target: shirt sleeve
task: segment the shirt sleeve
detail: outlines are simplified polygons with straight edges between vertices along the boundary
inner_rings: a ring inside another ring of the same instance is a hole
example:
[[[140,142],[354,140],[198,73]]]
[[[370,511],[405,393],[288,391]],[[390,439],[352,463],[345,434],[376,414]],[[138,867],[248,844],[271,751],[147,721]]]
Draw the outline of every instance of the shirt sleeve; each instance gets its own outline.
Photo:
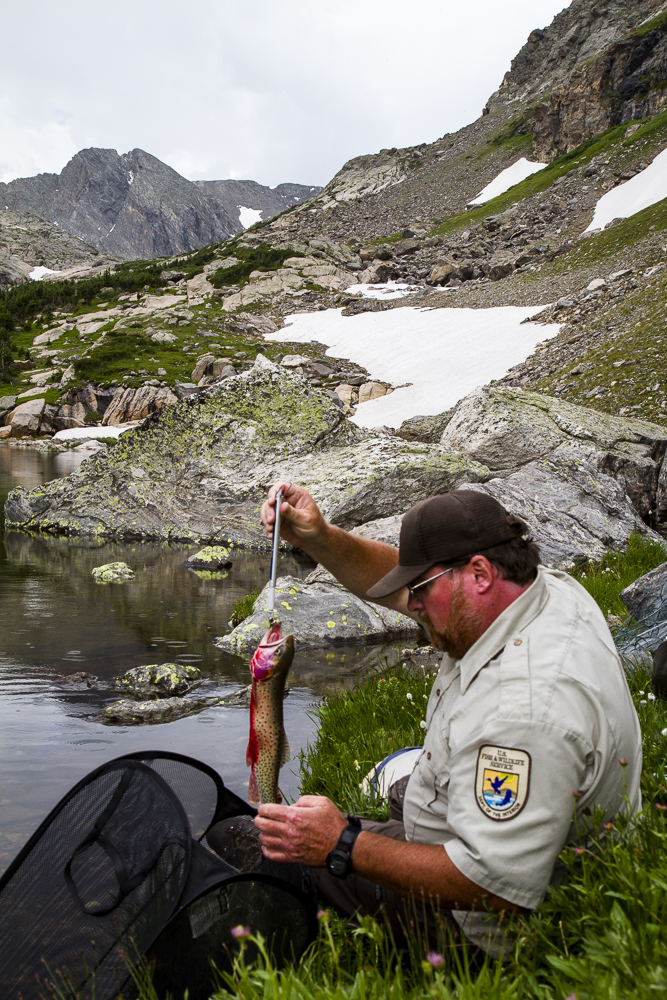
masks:
[[[531,909],[541,902],[551,877],[556,860],[566,841],[573,818],[576,800],[573,794],[581,788],[592,751],[578,736],[556,727],[527,720],[496,720],[452,753],[450,761],[448,825],[455,837],[444,845],[450,860],[469,879],[489,891],[517,905]]]

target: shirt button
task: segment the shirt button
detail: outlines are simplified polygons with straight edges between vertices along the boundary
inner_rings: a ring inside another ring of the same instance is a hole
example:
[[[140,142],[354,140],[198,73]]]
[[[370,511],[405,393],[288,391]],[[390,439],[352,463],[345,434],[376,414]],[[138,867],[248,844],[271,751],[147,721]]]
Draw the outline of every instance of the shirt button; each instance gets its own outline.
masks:
[[[427,759],[430,760],[431,758],[431,752],[427,752]]]
[[[521,639],[517,639],[513,641],[515,646],[519,646],[522,644],[522,640]]]
[[[440,689],[437,689],[436,692],[436,696],[439,696],[440,694]]]

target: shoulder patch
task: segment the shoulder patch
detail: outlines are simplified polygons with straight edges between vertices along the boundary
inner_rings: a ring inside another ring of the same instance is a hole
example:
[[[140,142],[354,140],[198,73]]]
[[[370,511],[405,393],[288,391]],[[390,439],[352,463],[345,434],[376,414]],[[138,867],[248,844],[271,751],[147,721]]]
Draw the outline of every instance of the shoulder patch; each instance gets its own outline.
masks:
[[[531,756],[525,750],[489,745],[485,745],[480,748],[478,756],[475,783],[475,799],[481,811],[492,820],[501,821],[512,819],[522,810],[528,798],[530,779]]]

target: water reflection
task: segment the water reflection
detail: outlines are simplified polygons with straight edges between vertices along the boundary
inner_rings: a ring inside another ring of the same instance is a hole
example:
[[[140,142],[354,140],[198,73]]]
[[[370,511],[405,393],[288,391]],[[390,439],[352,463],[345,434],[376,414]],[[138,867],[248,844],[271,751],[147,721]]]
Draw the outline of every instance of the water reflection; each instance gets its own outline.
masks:
[[[241,708],[212,708],[199,715],[156,726],[108,727],[95,720],[102,708],[116,697],[111,679],[133,666],[171,661],[196,664],[203,672],[202,693],[222,695],[249,681],[246,661],[214,647],[211,639],[226,632],[234,603],[251,589],[265,585],[269,571],[269,555],[235,552],[231,569],[217,575],[197,574],[183,565],[196,546],[36,536],[8,530],[0,547],[0,868],[1,872],[44,816],[77,780],[101,763],[122,753],[149,748],[171,749],[200,758],[218,769],[226,783],[241,795],[247,793],[245,754],[248,732],[248,711]],[[284,715],[292,751],[297,754],[315,729],[309,710],[324,690],[341,683],[350,685],[378,659],[396,658],[396,647],[340,647],[335,650],[298,650]],[[0,444],[0,508],[9,490],[19,485],[30,488],[73,471],[87,455],[73,452],[56,455]],[[127,562],[135,571],[135,580],[121,585],[96,585],[91,574],[93,567],[116,560]],[[303,578],[313,567],[310,561],[285,555],[281,561],[281,572]],[[281,772],[281,787],[292,798],[298,794],[298,765],[294,762]],[[90,686],[71,677],[83,671],[99,679]]]

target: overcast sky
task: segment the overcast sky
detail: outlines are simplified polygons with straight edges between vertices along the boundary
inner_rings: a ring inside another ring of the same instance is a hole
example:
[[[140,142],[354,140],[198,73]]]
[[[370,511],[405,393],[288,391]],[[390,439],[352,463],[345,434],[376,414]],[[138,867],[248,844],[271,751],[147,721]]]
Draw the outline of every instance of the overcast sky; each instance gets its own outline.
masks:
[[[191,179],[249,178],[273,186],[284,181],[324,185],[350,157],[382,148],[429,142],[474,120],[533,28],[545,27],[566,4],[561,0],[443,0],[127,0],[40,0],[2,4],[3,51],[0,66],[0,180],[59,170],[81,148],[98,145],[124,152],[140,146]]]

